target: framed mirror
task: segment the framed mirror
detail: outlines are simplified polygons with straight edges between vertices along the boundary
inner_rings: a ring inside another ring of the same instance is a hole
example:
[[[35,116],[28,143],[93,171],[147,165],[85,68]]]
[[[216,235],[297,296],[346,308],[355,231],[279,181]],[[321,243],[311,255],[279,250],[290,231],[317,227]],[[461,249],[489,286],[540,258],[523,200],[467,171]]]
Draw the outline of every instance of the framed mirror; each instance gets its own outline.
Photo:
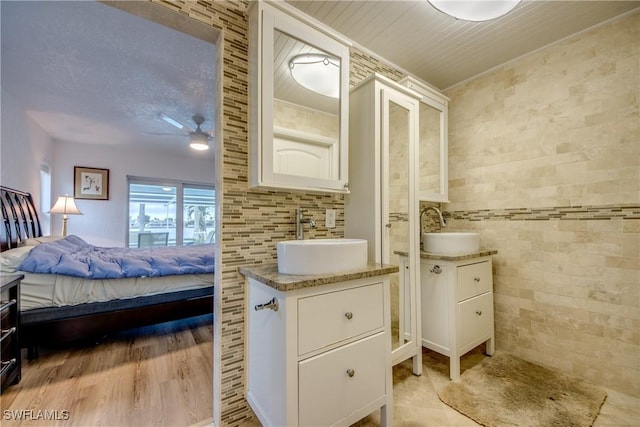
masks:
[[[284,5],[275,6],[269,3],[255,1],[250,8],[250,56],[251,60],[250,83],[250,180],[251,186],[337,192],[348,192],[348,77],[349,67],[348,46],[325,32],[303,21]]]
[[[410,77],[405,77],[400,83],[423,95],[420,101],[419,118],[420,126],[418,140],[419,147],[418,196],[421,201],[448,202],[448,98],[435,90]]]

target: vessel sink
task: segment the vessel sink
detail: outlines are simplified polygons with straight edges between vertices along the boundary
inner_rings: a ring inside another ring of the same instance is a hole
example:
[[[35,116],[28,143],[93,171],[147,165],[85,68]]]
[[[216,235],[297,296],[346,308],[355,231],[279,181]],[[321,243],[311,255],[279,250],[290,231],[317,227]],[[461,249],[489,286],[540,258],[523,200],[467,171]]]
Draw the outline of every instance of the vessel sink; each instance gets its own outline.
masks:
[[[277,252],[278,270],[280,274],[303,275],[316,275],[342,272],[366,267],[368,263],[367,240],[361,239],[311,239],[307,240],[296,240],[284,241],[277,243]]]
[[[442,232],[440,233],[423,233],[423,250],[426,252],[453,255],[475,253],[479,252],[479,233],[475,232]]]

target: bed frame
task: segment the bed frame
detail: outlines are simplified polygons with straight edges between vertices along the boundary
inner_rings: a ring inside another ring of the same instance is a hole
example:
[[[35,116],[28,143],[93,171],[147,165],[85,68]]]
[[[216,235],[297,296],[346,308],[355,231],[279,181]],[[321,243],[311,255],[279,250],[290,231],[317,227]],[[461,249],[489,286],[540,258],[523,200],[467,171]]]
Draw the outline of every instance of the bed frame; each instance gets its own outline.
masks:
[[[103,302],[83,304],[72,306],[35,309],[20,313],[20,346],[28,348],[28,358],[37,357],[37,346],[43,344],[53,344],[101,337],[121,330],[213,313],[213,286],[205,288]],[[14,248],[27,239],[42,236],[40,223],[32,197],[28,193],[0,186],[0,210],[2,214],[3,224],[0,228],[0,252]]]

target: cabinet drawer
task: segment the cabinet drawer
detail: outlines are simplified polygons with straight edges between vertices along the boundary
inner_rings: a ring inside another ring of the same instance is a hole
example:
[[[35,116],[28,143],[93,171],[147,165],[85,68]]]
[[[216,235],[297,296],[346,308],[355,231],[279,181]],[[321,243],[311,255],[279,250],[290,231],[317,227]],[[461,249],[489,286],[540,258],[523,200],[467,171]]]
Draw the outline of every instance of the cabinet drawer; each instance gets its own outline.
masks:
[[[457,301],[461,301],[483,293],[492,290],[492,278],[491,263],[488,261],[484,261],[479,263],[461,266],[457,268]]]
[[[329,426],[385,395],[385,368],[387,358],[384,356],[386,348],[385,338],[389,337],[383,333],[380,333],[306,360],[299,363],[299,426]]]
[[[493,295],[490,291],[486,293],[459,303],[458,304],[459,333],[458,340],[458,349],[463,352],[466,351],[468,346],[474,346],[491,337],[493,326]]]
[[[298,354],[303,355],[310,352],[383,327],[383,287],[381,282],[370,285],[303,298],[298,301]]]

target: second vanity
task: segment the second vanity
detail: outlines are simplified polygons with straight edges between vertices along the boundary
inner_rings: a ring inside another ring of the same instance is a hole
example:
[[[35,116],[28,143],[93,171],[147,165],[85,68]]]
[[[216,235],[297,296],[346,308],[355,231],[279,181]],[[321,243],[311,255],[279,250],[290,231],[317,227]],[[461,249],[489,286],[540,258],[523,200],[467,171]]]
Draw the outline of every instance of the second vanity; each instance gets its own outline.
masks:
[[[422,346],[449,357],[450,361],[450,378],[454,380],[460,378],[460,357],[486,341],[486,354],[493,355],[495,347],[492,266],[491,255],[497,254],[494,249],[463,255],[450,255],[420,252],[420,293]],[[400,253],[401,269],[406,267],[407,258]]]
[[[244,267],[239,271],[247,277],[247,400],[262,424],[266,426],[318,426],[351,425],[376,410],[381,409],[381,425],[391,425],[392,407],[392,381],[390,353],[389,275],[398,271],[398,267],[377,264],[349,272],[311,276],[281,275],[276,266]]]

